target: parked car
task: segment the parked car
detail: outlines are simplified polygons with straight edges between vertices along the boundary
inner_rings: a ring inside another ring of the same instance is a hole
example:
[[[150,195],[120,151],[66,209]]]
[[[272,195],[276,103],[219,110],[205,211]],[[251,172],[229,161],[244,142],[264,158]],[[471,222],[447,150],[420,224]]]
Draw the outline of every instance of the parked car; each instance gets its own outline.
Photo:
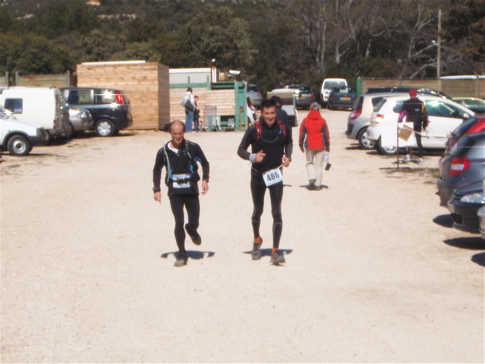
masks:
[[[247,84],[247,95],[249,98],[251,103],[256,109],[260,109],[261,107],[261,103],[263,99],[263,96],[259,89],[257,85],[253,84]]]
[[[410,86],[383,86],[381,87],[374,87],[367,90],[366,94],[373,93],[408,93],[412,89],[416,89],[419,94],[426,94],[446,98],[450,100],[455,100],[449,96],[441,91],[425,88],[418,88]]]
[[[68,104],[70,108],[77,109],[87,109],[91,114],[93,121],[93,126],[95,133],[99,136],[105,137],[112,136],[120,130],[124,129],[132,125],[132,117],[131,106],[129,100],[122,90],[118,89],[81,87],[68,87],[60,89],[64,99]]]
[[[300,108],[307,109],[309,109],[311,103],[315,101],[315,95],[313,91],[309,85],[289,85],[291,86],[286,86],[287,89],[291,89],[294,90],[296,98],[296,106]]]
[[[479,233],[479,223],[478,210],[485,205],[485,197],[483,185],[485,184],[485,180],[481,180],[469,185],[456,189],[449,200],[447,205],[453,219],[453,226],[457,229],[473,233]]]
[[[10,87],[3,90],[0,100],[0,104],[6,109],[10,110],[17,120],[41,126],[48,132],[51,138],[61,137],[65,134],[66,128],[65,118],[63,118],[62,109],[63,101],[61,97],[59,89],[47,87]]]
[[[429,119],[429,124],[427,128],[427,132],[422,139],[423,148],[428,149],[445,149],[448,136],[456,127],[474,115],[472,111],[450,100],[440,97],[425,95],[420,95],[419,99],[424,102],[428,111]],[[395,154],[397,149],[397,121],[404,101],[409,99],[408,95],[385,97],[375,106],[374,111],[371,116],[370,125],[367,130],[367,136],[380,153],[387,155]],[[402,140],[400,146],[407,146],[416,147],[416,141],[413,133],[407,143]],[[412,123],[406,123],[406,124],[412,128]]]
[[[282,108],[288,115],[289,121],[292,126],[298,126],[298,112],[296,106],[296,99],[294,91],[287,89],[275,89],[270,92],[268,92],[267,97],[270,98],[275,95],[280,97],[282,102]]]
[[[374,143],[367,138],[367,129],[370,123],[370,119],[373,109],[382,98],[388,96],[409,95],[409,91],[413,87],[401,86],[395,86],[391,87],[381,87],[369,88],[366,94],[360,95],[353,104],[352,111],[348,118],[346,135],[350,139],[358,140],[360,148],[367,149],[374,149]],[[450,97],[438,91],[424,88],[417,89],[418,95],[433,95],[448,99],[452,99]]]
[[[441,158],[439,163],[440,177],[437,181],[438,193],[441,206],[446,206],[454,191],[458,188],[469,185],[477,181],[482,181],[485,177],[485,132],[479,133],[467,134],[456,143],[449,155],[445,155]]]
[[[454,101],[464,106],[478,114],[482,114],[485,113],[485,100],[479,98],[469,97],[456,97],[455,96]]]
[[[451,149],[456,143],[460,138],[467,134],[475,133],[485,131],[485,118],[477,117],[468,120],[458,126],[453,130],[446,143],[446,148],[444,154],[449,154]]]
[[[327,103],[327,108],[331,110],[339,108],[340,109],[352,109],[354,103],[357,97],[356,87],[346,86],[348,87],[337,87],[332,89],[329,96]]]
[[[359,142],[359,146],[364,149],[373,149],[374,145],[367,137],[367,129],[370,123],[370,118],[375,106],[385,97],[397,94],[383,93],[381,94],[375,93],[360,95],[355,101],[353,105],[352,110],[348,117],[346,134],[349,139],[357,140]],[[409,95],[406,93],[397,93],[403,95]]]
[[[8,150],[10,155],[19,156],[23,156],[28,155],[34,146],[47,145],[49,138],[48,134],[43,127],[30,123],[17,120],[12,116],[0,105],[0,147],[2,151]]]
[[[321,105],[325,107],[327,103],[330,92],[332,88],[337,87],[346,87],[347,83],[346,79],[340,78],[327,78],[323,80],[320,93],[321,100]]]
[[[481,207],[478,211],[479,225],[479,229],[481,236],[481,238],[485,240],[485,206],[483,207]]]
[[[252,105],[249,97],[247,97],[247,118],[248,126],[253,123],[257,120],[257,117],[256,110],[253,105]]]

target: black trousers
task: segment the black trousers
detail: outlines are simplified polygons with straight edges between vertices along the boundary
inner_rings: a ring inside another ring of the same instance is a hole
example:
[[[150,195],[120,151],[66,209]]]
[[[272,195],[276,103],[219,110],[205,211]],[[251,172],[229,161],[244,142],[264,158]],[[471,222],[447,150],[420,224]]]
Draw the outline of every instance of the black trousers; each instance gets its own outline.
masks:
[[[416,129],[414,134],[418,148],[418,155],[421,159],[422,158],[424,153],[423,151],[422,138],[421,131],[417,131]],[[409,154],[409,151],[413,148],[409,147],[406,147],[405,151],[406,150],[405,154]]]
[[[264,200],[266,189],[269,189],[272,210],[273,222],[273,226],[272,230],[273,234],[273,247],[278,249],[282,233],[282,220],[281,205],[283,194],[283,183],[281,182],[268,187],[265,184],[261,174],[256,175],[252,174],[250,183],[254,209],[253,208],[252,220],[252,224],[254,236],[256,238],[260,236],[260,226],[261,218],[264,208]]]
[[[196,230],[199,226],[200,206],[198,195],[173,195],[169,197],[172,211],[175,221],[175,226],[174,233],[177,245],[180,252],[185,253],[185,242],[186,234],[184,228],[184,205],[187,212],[188,218],[188,224],[192,230]]]

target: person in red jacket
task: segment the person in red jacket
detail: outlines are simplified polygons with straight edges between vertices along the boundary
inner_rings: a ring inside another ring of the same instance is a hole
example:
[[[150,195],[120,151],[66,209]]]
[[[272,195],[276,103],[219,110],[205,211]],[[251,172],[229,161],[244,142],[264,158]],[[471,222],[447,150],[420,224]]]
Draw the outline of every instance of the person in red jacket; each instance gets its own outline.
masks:
[[[326,120],[321,116],[319,110],[320,108],[318,102],[313,102],[310,107],[310,111],[307,117],[302,122],[300,126],[299,141],[299,147],[302,152],[306,151],[306,157],[307,161],[306,165],[309,181],[308,190],[321,190],[322,172],[324,160],[330,150],[330,135]]]

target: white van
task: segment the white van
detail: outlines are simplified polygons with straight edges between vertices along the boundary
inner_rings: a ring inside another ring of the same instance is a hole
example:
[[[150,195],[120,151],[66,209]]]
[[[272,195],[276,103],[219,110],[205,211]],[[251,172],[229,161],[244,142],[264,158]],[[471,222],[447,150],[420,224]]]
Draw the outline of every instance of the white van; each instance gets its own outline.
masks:
[[[342,88],[347,87],[347,83],[346,79],[340,78],[327,78],[325,79],[324,79],[322,84],[320,97],[322,106],[326,106],[329,96],[330,92],[333,87],[337,87]]]
[[[42,145],[46,145],[48,141],[48,135],[44,128],[37,125],[32,124],[16,120],[0,105],[0,150],[3,151],[8,150],[11,155],[18,156],[23,156],[28,155],[34,146]]]
[[[0,98],[0,105],[11,111],[16,120],[38,125],[44,128],[48,132],[51,137],[57,137],[64,134],[64,125],[62,109],[62,100],[59,88],[33,87],[11,87],[4,89]]]

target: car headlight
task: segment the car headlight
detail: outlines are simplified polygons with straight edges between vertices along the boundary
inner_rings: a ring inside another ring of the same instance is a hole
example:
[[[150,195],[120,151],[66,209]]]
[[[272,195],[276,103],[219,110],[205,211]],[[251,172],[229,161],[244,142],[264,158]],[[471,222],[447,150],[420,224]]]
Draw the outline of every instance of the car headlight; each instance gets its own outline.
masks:
[[[485,193],[483,192],[478,192],[476,193],[468,194],[464,196],[460,199],[461,202],[466,203],[485,204]]]

